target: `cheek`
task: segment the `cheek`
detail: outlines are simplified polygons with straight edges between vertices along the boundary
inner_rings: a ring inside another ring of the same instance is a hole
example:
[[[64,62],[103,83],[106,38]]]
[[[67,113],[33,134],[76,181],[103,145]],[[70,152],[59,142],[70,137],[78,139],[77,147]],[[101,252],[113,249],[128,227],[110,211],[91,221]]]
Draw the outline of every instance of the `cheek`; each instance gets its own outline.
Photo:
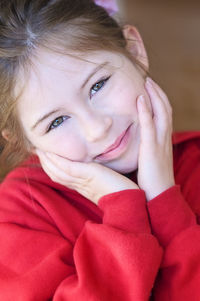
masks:
[[[122,89],[118,91],[117,96],[117,100],[116,104],[121,113],[130,114],[135,117],[137,116],[137,101],[138,93],[134,90],[127,86],[127,87]]]
[[[55,147],[55,153],[56,153],[71,160],[78,161],[84,161],[86,156],[87,156],[86,150],[83,144],[76,140],[72,139],[68,140],[67,138],[67,141],[62,143],[62,148],[61,148],[58,146]]]
[[[80,137],[77,137],[69,134],[67,135],[65,134],[61,135],[49,136],[48,141],[44,142],[39,147],[45,151],[47,151],[52,152],[71,160],[78,161],[84,161],[87,155],[87,151],[85,146]]]

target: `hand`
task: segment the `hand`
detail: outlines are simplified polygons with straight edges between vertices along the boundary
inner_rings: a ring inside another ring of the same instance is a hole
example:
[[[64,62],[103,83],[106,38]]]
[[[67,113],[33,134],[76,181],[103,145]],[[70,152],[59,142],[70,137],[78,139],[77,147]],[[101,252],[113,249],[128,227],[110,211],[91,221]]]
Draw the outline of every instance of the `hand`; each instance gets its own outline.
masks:
[[[138,161],[138,186],[145,191],[147,200],[148,201],[152,199],[175,184],[174,178],[173,165],[172,138],[172,110],[167,97],[158,85],[150,79],[148,78],[145,84],[145,86],[152,104],[150,105],[147,97],[140,96],[138,99],[138,114],[141,132],[140,134],[141,138]],[[151,111],[149,107],[152,107],[153,113],[153,117]]]
[[[130,189],[139,189],[137,185],[133,182],[124,176],[104,166],[97,163],[90,163],[74,162],[62,157],[52,153],[45,153],[39,150],[35,151],[40,159],[42,167],[47,174],[53,181],[75,190],[93,202],[97,204],[99,199],[103,196],[111,193],[123,190]]]

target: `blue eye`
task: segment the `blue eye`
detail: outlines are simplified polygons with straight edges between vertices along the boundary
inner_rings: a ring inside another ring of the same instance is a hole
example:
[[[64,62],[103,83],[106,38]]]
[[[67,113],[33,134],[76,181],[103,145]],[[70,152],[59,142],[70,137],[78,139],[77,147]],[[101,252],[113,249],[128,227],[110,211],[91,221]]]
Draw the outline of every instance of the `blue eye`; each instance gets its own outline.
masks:
[[[90,91],[90,97],[91,97],[101,90],[109,79],[110,79],[110,75],[109,77],[101,80],[93,85]]]
[[[47,132],[51,131],[51,130],[56,128],[60,126],[64,121],[65,120],[69,117],[65,116],[59,116],[61,117],[56,118],[50,125],[47,131]]]

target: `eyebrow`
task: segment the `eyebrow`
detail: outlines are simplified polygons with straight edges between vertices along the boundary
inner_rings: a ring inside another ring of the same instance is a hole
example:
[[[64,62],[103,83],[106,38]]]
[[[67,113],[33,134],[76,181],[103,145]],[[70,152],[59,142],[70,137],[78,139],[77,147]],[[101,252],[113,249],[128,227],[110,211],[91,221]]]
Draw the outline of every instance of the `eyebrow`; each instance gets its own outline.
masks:
[[[83,83],[81,87],[81,89],[83,89],[89,81],[96,73],[102,69],[107,65],[110,63],[107,61],[103,63],[94,68],[90,74],[88,75],[86,79]]]
[[[32,131],[36,128],[38,124],[53,114],[57,112],[59,112],[59,110],[54,110],[46,114],[41,118],[31,127],[31,131]]]
[[[107,61],[103,63],[94,68],[92,71],[87,77],[81,86],[81,88],[82,90],[93,76],[107,65],[110,63]],[[51,116],[53,114],[57,112],[59,112],[59,110],[54,110],[46,114],[42,117],[31,127],[31,131],[32,131],[37,127],[39,123],[43,121],[47,118]]]

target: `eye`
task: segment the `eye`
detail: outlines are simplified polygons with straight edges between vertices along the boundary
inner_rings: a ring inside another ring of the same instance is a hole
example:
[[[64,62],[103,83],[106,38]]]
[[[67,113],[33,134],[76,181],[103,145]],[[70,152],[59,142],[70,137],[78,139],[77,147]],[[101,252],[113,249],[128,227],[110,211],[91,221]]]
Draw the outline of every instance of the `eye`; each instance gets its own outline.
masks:
[[[60,126],[64,121],[65,120],[69,118],[70,117],[65,116],[61,116],[57,118],[56,118],[50,125],[47,131],[48,132]]]
[[[107,78],[105,78],[101,80],[93,85],[90,91],[90,97],[92,97],[104,87],[106,83],[110,78],[110,76]]]

